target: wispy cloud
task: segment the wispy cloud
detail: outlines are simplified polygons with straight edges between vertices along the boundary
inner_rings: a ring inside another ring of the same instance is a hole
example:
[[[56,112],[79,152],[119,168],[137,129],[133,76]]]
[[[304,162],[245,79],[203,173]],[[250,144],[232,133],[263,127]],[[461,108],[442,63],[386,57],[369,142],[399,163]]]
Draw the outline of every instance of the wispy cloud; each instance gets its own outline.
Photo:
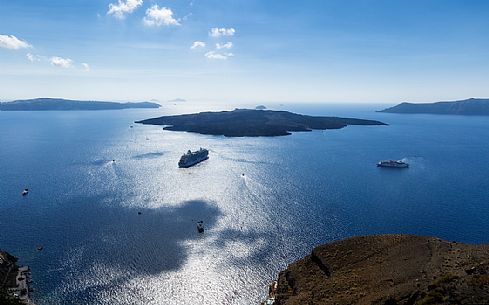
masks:
[[[81,63],[81,65],[86,72],[90,72],[90,65],[87,63]]]
[[[222,44],[220,43],[216,43],[216,48],[217,50],[224,49],[231,49],[233,47],[233,43],[232,42],[229,42],[225,43]]]
[[[30,53],[27,53],[26,56],[28,60],[32,63],[36,62],[40,62],[42,59],[42,57],[41,56]]]
[[[199,41],[195,41],[190,48],[193,49],[205,48],[206,44],[205,42]]]
[[[18,39],[16,36],[12,35],[0,35],[0,48],[12,49],[15,50],[29,48],[31,47],[31,45],[25,41]]]
[[[225,60],[229,58],[234,56],[234,54],[230,53],[221,53],[214,51],[210,51],[206,53],[203,55],[209,59],[218,60]]]
[[[211,28],[209,32],[209,34],[211,37],[215,37],[228,36],[234,36],[235,32],[236,32],[234,28]]]
[[[158,5],[154,5],[146,10],[146,14],[143,19],[143,23],[147,26],[172,26],[177,26],[181,25],[178,20],[173,17],[173,12],[170,8],[164,7],[158,7]]]
[[[117,4],[113,3],[109,4],[109,9],[107,13],[107,15],[112,15],[116,17],[117,18],[122,19],[124,18],[126,14],[130,14],[143,4],[143,0],[118,0]]]
[[[69,68],[73,67],[73,60],[68,58],[64,58],[56,56],[54,56],[50,58],[50,63],[54,66],[62,68]]]
[[[28,61],[32,63],[42,62],[43,63],[48,63],[56,67],[67,69],[70,68],[82,69],[88,73],[91,69],[90,65],[87,63],[80,63],[79,65],[75,65],[75,61],[69,58],[65,58],[58,56],[53,56],[51,57],[40,55],[29,53],[27,53],[26,56]]]
[[[191,13],[189,13],[183,17],[182,18],[183,21],[187,21],[193,14]]]

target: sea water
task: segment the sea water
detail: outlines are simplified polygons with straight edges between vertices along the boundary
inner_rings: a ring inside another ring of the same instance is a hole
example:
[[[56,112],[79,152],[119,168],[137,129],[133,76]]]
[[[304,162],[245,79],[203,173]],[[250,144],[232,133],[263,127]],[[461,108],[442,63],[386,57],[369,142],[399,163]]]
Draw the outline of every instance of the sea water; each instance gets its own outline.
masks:
[[[167,106],[157,110],[88,111],[62,112],[0,112],[0,248],[18,256],[21,264],[29,265],[32,269],[35,304],[257,304],[267,295],[267,286],[287,264],[308,254],[317,245],[355,235],[387,233],[408,233],[437,236],[443,239],[475,243],[489,242],[489,118],[472,116],[386,114],[373,111],[384,107],[378,105],[348,106],[294,105],[275,105],[279,109],[314,115],[333,115],[381,120],[389,126],[351,126],[338,130],[303,132],[281,137],[233,138],[165,131],[159,126],[145,126],[132,123],[136,120],[172,113],[191,112],[184,106]],[[181,170],[177,165],[180,156],[189,149],[195,150],[202,146],[210,150],[209,159],[191,168]],[[377,168],[376,163],[383,159],[404,159],[411,165],[407,170]],[[196,231],[196,221],[204,221],[205,234]],[[23,188],[30,188],[29,196],[20,196]]]

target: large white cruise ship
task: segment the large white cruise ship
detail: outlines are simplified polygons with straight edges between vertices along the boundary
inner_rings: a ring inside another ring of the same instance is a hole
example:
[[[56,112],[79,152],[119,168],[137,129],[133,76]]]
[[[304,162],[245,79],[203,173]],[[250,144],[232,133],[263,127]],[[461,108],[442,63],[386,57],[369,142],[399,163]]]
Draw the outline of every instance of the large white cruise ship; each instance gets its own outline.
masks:
[[[181,168],[187,168],[192,166],[207,159],[208,159],[208,150],[206,149],[201,148],[197,151],[193,152],[189,150],[186,154],[182,155],[177,165]]]

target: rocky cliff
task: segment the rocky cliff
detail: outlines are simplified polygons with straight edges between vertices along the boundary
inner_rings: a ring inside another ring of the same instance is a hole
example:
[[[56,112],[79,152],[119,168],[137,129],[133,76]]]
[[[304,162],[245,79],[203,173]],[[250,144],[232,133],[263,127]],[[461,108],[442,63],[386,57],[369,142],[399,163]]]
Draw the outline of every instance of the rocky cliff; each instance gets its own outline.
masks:
[[[18,267],[16,264],[17,258],[4,251],[0,251],[0,289],[2,288],[11,287],[15,285],[15,278]]]
[[[310,255],[289,265],[287,269],[279,274],[278,283],[275,292],[275,305],[316,304],[381,304],[385,305],[404,304],[489,304],[489,245],[473,245],[444,241],[437,238],[408,235],[376,235],[378,236],[355,237],[320,246],[314,249]]]
[[[0,305],[23,305],[24,303],[12,296],[12,294],[7,292],[8,288],[16,287],[16,276],[18,271],[18,267],[16,264],[17,260],[18,259],[6,252],[0,250]]]

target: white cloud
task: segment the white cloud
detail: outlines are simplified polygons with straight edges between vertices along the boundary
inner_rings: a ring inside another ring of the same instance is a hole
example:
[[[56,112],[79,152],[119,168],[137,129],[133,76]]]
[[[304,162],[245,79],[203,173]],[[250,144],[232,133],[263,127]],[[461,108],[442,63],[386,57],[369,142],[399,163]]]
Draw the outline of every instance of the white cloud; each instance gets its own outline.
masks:
[[[223,44],[217,43],[216,44],[216,48],[217,50],[224,49],[231,49],[233,47],[233,43],[232,42],[228,42]]]
[[[125,14],[129,14],[131,13],[143,4],[143,0],[118,0],[117,4],[113,3],[109,4],[109,9],[107,13],[107,15],[113,15],[117,18],[122,19],[125,17]]]
[[[180,22],[173,17],[173,11],[169,8],[163,7],[159,8],[158,5],[154,5],[146,10],[146,15],[143,20],[144,24],[147,26],[172,26],[170,25],[179,26]]]
[[[36,62],[40,62],[42,59],[42,57],[41,56],[29,53],[27,53],[26,56],[28,60],[32,63]]]
[[[28,60],[32,63],[39,62],[45,63],[49,63],[54,66],[67,69],[69,68],[73,68],[82,69],[87,72],[91,71],[90,65],[87,63],[80,63],[80,65],[79,66],[75,66],[75,61],[69,58],[65,58],[57,56],[48,57],[46,56],[29,53],[27,53],[26,56]]]
[[[50,63],[54,66],[60,67],[63,68],[71,68],[73,65],[73,60],[72,60],[68,58],[64,58],[56,56],[54,56],[50,58]]]
[[[234,54],[230,53],[221,53],[214,51],[210,51],[206,53],[203,55],[209,59],[225,60],[229,58],[234,56]]]
[[[13,35],[0,35],[0,48],[12,49],[15,50],[27,48],[30,48],[31,46],[30,44],[26,42],[19,39]]]
[[[191,13],[189,13],[182,18],[183,21],[187,21],[193,14]]]
[[[205,48],[206,44],[205,42],[199,41],[195,41],[190,48],[193,49]]]
[[[210,32],[209,30],[209,34],[211,37],[230,36],[234,36],[235,32],[236,32],[234,28],[211,28]]]

